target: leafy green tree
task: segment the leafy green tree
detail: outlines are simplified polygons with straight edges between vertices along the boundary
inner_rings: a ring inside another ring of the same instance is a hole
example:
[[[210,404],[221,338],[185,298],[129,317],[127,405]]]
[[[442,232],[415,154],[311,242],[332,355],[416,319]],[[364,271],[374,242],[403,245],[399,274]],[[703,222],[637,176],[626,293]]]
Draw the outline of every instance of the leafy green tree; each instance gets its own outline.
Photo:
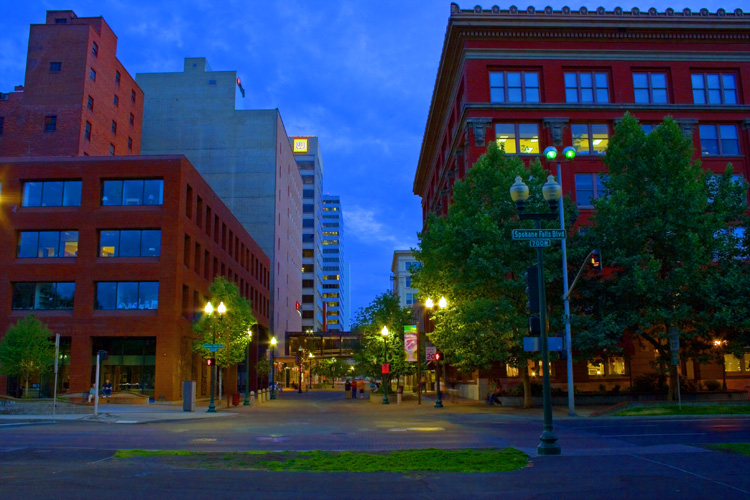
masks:
[[[51,339],[53,334],[46,325],[30,314],[9,328],[0,342],[0,373],[18,377],[23,380],[25,389],[24,393],[25,397],[29,397],[29,382],[32,377],[39,376],[41,372],[53,364],[54,360],[54,343]]]
[[[527,168],[519,157],[505,155],[504,151],[491,142],[486,154],[481,157],[464,178],[453,185],[453,201],[445,218],[430,214],[424,231],[419,234],[419,247],[413,251],[423,266],[412,271],[412,285],[419,289],[421,298],[446,296],[449,307],[433,312],[435,328],[429,335],[431,341],[444,353],[446,361],[460,370],[466,372],[490,367],[494,363],[507,363],[520,369],[524,382],[525,405],[530,405],[530,391],[527,359],[536,359],[537,355],[523,351],[522,338],[528,335],[528,317],[525,274],[527,269],[536,263],[536,251],[523,242],[511,240],[512,229],[533,227],[534,221],[519,221],[516,208],[510,197],[510,187],[519,175],[529,187],[530,197],[527,203],[527,212],[548,213],[549,207],[542,197],[542,187],[549,175],[535,159]],[[545,276],[547,284],[560,279],[560,245],[554,245],[545,251]],[[575,205],[565,199],[566,223],[572,226],[577,216]],[[548,290],[548,306],[559,309],[561,302],[556,296]],[[550,315],[552,329],[561,327],[560,318]],[[559,221],[544,221],[543,227],[559,228]]]
[[[325,377],[330,381],[332,387],[335,387],[335,379],[346,375],[349,370],[350,365],[340,358],[329,358],[325,359],[319,359],[314,362],[311,369],[314,375]]]
[[[397,296],[390,292],[386,292],[379,295],[367,306],[358,310],[355,316],[353,331],[358,332],[361,336],[360,346],[355,350],[354,357],[358,374],[378,378],[382,378],[384,385],[390,386],[392,378],[412,373],[415,368],[413,362],[406,361],[403,337],[404,325],[414,324],[411,310],[406,307],[401,307]],[[389,365],[389,374],[382,374],[382,367],[384,355]],[[384,326],[388,328],[389,335],[385,338],[381,333]]]
[[[193,346],[193,351],[200,354],[204,359],[215,358],[217,367],[226,368],[244,360],[251,338],[248,333],[257,322],[253,314],[250,302],[239,295],[237,286],[218,275],[209,289],[214,312],[210,315],[203,313],[198,321],[193,324],[193,330],[196,335]],[[203,348],[203,344],[211,344],[215,342],[226,346],[213,353]],[[218,313],[217,308],[222,301],[228,310],[222,315]]]
[[[693,140],[683,135],[677,123],[669,118],[647,135],[632,115],[626,114],[611,140],[604,161],[609,173],[602,179],[606,195],[595,200],[594,224],[589,234],[590,246],[601,247],[604,264],[612,273],[604,276],[590,275],[574,305],[578,305],[577,348],[593,353],[606,349],[608,353],[622,347],[623,333],[657,350],[660,371],[667,371],[670,361],[668,334],[675,327],[680,335],[682,355],[695,355],[705,350],[718,330],[747,329],[747,263],[740,257],[748,257],[736,229],[747,225],[747,184],[741,179],[733,179],[731,164],[721,176],[703,170],[699,160],[694,160]],[[676,377],[674,370],[668,370],[672,379],[670,395],[674,396]]]

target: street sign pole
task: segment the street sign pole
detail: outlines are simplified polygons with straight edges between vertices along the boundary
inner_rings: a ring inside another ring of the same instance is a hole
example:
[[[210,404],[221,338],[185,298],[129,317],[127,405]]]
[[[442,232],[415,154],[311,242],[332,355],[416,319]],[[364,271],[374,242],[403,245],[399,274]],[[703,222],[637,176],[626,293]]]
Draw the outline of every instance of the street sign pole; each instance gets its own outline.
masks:
[[[55,350],[54,371],[55,377],[53,395],[53,416],[56,416],[56,399],[58,379],[59,354],[60,335],[58,332],[55,339]]]

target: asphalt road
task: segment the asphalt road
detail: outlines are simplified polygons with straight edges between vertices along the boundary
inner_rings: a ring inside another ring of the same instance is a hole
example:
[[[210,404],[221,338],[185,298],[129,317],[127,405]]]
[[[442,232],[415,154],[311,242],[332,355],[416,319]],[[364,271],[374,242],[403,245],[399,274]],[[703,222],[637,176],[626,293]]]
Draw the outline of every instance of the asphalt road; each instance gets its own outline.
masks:
[[[233,498],[251,496],[255,498],[585,498],[627,499],[672,498],[750,498],[750,458],[708,451],[700,445],[722,442],[750,442],[750,417],[612,418],[558,418],[554,424],[564,454],[559,457],[536,457],[536,447],[542,427],[539,413],[524,413],[502,408],[460,405],[437,410],[430,405],[378,405],[360,401],[343,400],[338,393],[287,394],[272,404],[230,410],[235,416],[217,419],[187,420],[131,425],[86,421],[48,423],[0,422],[0,498]],[[204,451],[331,449],[372,450],[419,448],[503,447],[514,446],[530,454],[530,466],[518,471],[488,474],[296,473],[217,470],[183,470],[152,459],[112,460],[114,450],[126,448],[199,450]]]

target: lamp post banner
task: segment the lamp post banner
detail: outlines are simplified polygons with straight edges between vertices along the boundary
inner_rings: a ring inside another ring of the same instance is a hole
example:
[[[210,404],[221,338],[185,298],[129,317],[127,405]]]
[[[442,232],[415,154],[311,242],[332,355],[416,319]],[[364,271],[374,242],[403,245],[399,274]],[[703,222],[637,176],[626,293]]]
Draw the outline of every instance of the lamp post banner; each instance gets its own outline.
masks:
[[[406,361],[411,362],[416,362],[417,360],[416,354],[418,346],[417,333],[406,333],[407,326],[405,326],[404,341],[404,347],[406,354]]]

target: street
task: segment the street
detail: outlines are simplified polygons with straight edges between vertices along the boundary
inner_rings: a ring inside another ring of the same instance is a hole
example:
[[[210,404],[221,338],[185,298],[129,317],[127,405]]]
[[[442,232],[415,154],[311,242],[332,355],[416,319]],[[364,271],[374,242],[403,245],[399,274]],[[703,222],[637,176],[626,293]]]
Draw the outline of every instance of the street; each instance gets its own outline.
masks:
[[[555,427],[563,453],[561,457],[536,457],[536,448],[542,427],[541,411],[501,408],[466,402],[437,410],[428,399],[419,407],[413,400],[401,405],[383,405],[343,399],[343,393],[316,391],[302,394],[286,393],[277,401],[251,407],[221,408],[217,418],[190,419],[191,414],[178,411],[143,424],[117,424],[145,409],[104,407],[101,421],[81,420],[56,421],[0,420],[0,487],[4,498],[98,498],[103,490],[113,498],[227,498],[250,492],[260,498],[671,498],[750,497],[749,457],[714,452],[700,446],[711,443],[750,442],[750,419],[743,417],[556,417]],[[383,450],[417,448],[507,447],[514,446],[530,455],[529,467],[513,472],[474,474],[315,473],[185,469],[162,463],[157,457],[122,460],[111,459],[114,450],[138,448],[207,451],[281,450]]]

